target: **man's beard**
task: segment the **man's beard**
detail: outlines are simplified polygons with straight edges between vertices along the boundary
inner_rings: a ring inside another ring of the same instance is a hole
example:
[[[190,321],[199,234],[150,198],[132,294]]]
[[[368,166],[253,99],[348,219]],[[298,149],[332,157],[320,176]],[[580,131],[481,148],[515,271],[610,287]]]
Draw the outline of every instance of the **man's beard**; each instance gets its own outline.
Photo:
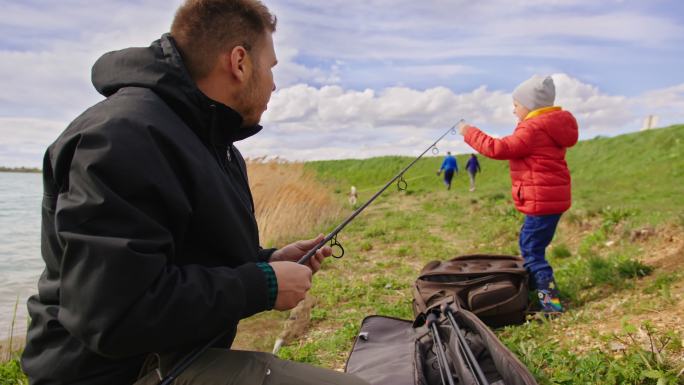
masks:
[[[258,124],[260,120],[260,115],[262,106],[259,104],[260,100],[258,92],[258,87],[260,78],[255,70],[254,75],[246,86],[242,96],[240,99],[242,105],[239,112],[240,112],[243,118],[243,127],[250,127]]]

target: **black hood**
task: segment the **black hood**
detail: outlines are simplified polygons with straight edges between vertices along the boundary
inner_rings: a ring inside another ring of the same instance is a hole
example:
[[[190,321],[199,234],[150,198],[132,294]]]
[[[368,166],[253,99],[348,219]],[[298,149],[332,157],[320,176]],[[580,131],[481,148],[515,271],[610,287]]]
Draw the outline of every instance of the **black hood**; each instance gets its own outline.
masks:
[[[153,91],[166,102],[173,111],[177,114],[206,142],[216,144],[226,144],[244,139],[257,133],[263,128],[259,125],[242,127],[243,119],[241,115],[229,107],[209,98],[198,88],[186,69],[181,56],[172,37],[165,33],[159,40],[155,41],[148,47],[135,47],[107,53],[97,60],[92,69],[92,82],[99,93],[107,97],[126,87],[136,87],[147,88]]]

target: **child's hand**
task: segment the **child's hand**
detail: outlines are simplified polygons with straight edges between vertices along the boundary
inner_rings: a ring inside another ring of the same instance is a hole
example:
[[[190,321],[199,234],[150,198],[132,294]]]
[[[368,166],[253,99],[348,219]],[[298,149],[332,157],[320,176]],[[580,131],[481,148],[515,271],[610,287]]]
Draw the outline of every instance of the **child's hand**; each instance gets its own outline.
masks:
[[[459,124],[459,132],[461,135],[465,135],[466,128],[470,125],[466,123],[466,122],[462,120]]]

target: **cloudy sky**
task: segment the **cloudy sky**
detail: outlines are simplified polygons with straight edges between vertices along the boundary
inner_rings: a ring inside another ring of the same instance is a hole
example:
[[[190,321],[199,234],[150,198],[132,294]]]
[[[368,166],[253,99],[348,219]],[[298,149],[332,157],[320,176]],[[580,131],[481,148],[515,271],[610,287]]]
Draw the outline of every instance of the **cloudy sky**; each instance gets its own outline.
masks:
[[[628,0],[489,0],[478,1],[442,0],[269,0],[265,2],[279,18],[275,42],[279,62],[275,73],[278,88],[263,119],[264,132],[237,145],[249,157],[269,155],[295,160],[364,157],[386,154],[418,154],[442,132],[462,118],[500,137],[509,134],[515,125],[510,95],[517,84],[534,74],[552,74],[556,83],[558,104],[574,112],[580,123],[582,139],[640,130],[646,115],[657,114],[661,126],[684,122],[684,2],[677,0],[632,1]],[[179,0],[0,0],[0,166],[40,166],[43,150],[84,109],[102,99],[90,83],[90,65],[105,52],[131,46],[145,46],[167,31]],[[455,135],[441,146],[458,153],[469,150]]]

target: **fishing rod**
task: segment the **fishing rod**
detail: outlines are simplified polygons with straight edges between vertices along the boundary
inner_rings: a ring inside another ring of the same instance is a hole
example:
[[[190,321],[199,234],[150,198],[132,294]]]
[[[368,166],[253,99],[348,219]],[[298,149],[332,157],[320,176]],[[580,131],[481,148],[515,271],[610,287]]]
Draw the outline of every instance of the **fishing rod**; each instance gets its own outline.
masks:
[[[397,180],[397,186],[400,191],[406,190],[408,186],[407,181],[403,179],[403,174],[409,169],[429,151],[436,155],[440,152],[436,145],[440,141],[450,133],[457,134],[456,128],[459,123],[463,122],[463,118],[452,126],[421,154],[402,170],[382,188],[372,196],[369,200],[356,210],[344,221],[339,225],[318,244],[300,259],[297,263],[302,264],[307,264],[312,255],[330,241],[333,248],[337,247],[340,251],[339,255],[332,254],[334,258],[341,258],[344,254],[344,248],[337,240],[337,234],[368,206],[376,199],[393,183]],[[161,379],[159,385],[169,385],[189,366],[201,355],[212,346],[216,344],[219,340],[227,335],[228,330],[219,334],[205,345],[195,349],[188,354],[176,365],[171,370],[167,376]],[[454,384],[452,379],[450,385]]]
[[[169,385],[188,367],[207,350],[212,346],[216,344],[220,340],[229,332],[227,331],[221,333],[215,337],[205,345],[197,348],[192,351],[187,355],[175,366],[174,366],[166,376],[160,380],[159,385]]]
[[[446,357],[446,353],[444,345],[442,343],[437,324],[438,317],[434,312],[430,312],[427,317],[426,322],[429,329],[433,337],[433,347],[435,351],[440,374],[442,384],[445,385],[455,385],[452,374],[451,374],[448,361]],[[448,381],[444,381],[446,377]]]
[[[449,320],[456,334],[459,345],[462,351],[478,385],[489,385],[489,384],[479,364],[459,327],[459,326],[450,307],[446,305],[444,312]]]
[[[306,264],[313,255],[328,242],[331,242],[331,248],[337,247],[341,253],[337,255],[333,254],[333,257],[340,258],[344,255],[344,249],[337,239],[338,233],[347,226],[347,225],[397,180],[397,187],[399,191],[405,191],[408,186],[407,182],[403,177],[404,173],[408,170],[430,150],[436,155],[440,152],[437,147],[437,143],[450,133],[457,134],[456,128],[459,123],[463,122],[463,118],[461,120],[452,126],[432,144],[409,164],[388,182],[366,202],[356,210],[333,230],[320,242],[298,261],[299,264]]]

